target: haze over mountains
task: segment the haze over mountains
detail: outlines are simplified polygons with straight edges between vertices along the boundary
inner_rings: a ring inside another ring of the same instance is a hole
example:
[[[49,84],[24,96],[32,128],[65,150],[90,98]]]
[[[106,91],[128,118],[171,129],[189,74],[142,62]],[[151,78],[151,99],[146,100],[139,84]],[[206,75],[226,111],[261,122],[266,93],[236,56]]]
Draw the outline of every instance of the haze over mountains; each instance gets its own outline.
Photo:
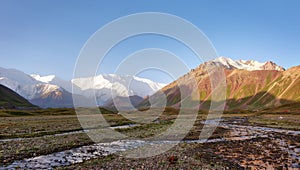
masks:
[[[150,80],[132,76],[123,76],[111,74],[101,75],[94,77],[88,77],[75,79],[68,81],[62,79],[54,75],[45,76],[35,75],[29,75],[21,71],[10,69],[0,68],[0,83],[16,92],[32,103],[41,107],[73,107],[72,92],[74,97],[83,101],[83,106],[88,106],[89,100],[93,99],[95,94],[98,106],[114,107],[115,102],[127,108],[130,104],[126,99],[130,98],[130,102],[135,106],[142,107],[149,107],[148,95],[155,100],[153,101],[159,102],[159,95],[153,94],[159,90],[167,96],[167,106],[179,107],[181,102],[180,91],[175,81],[166,86],[163,84],[157,83]],[[221,57],[216,59],[202,64],[179,79],[184,80],[184,86],[188,89],[191,85],[190,79],[195,76],[200,93],[200,99],[192,99],[198,102],[197,107],[204,109],[209,109],[211,96],[210,80],[206,68],[210,65],[218,66],[223,68],[226,76],[227,89],[226,94],[226,110],[237,109],[259,109],[267,107],[278,106],[288,103],[300,102],[300,66],[291,68],[287,70],[271,61],[262,63],[251,60],[233,60],[229,58]]]

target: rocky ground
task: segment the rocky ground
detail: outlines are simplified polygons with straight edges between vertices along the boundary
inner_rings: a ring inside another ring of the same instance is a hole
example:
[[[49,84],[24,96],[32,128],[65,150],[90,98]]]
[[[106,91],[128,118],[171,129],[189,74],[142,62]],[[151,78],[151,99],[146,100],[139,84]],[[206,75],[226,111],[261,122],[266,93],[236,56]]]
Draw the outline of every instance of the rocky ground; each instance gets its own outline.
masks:
[[[298,135],[299,131],[281,131],[281,129],[270,131],[270,129],[260,128],[253,130],[252,127],[246,128],[249,122],[244,120],[242,123],[240,119],[232,119],[225,122],[230,122],[238,126],[245,126],[245,128],[239,132],[235,130],[229,132],[232,136],[228,135],[224,135],[224,140],[213,141],[205,143],[190,142],[188,140],[176,146],[167,152],[153,157],[141,159],[132,159],[120,156],[119,154],[115,154],[102,158],[89,160],[83,163],[61,168],[59,169],[142,169],[269,169],[300,169],[300,136]],[[224,131],[224,133],[228,133],[228,131]]]
[[[68,169],[265,169],[269,168],[278,169],[300,169],[300,132],[296,128],[299,124],[300,115],[254,115],[226,114],[211,137],[206,141],[199,138],[203,126],[214,122],[214,120],[205,122],[205,115],[199,116],[193,128],[181,142],[166,152],[146,158],[128,158],[121,155],[126,151],[147,145],[167,145],[175,141],[145,141],[143,140],[165,130],[171,125],[177,114],[170,114],[165,117],[161,117],[153,123],[127,127],[121,126],[115,129],[129,137],[123,140],[118,141],[93,144],[93,143],[86,134],[82,132],[78,133],[78,124],[72,116],[61,116],[61,120],[55,118],[55,116],[35,117],[5,117],[0,119],[3,120],[0,124],[2,126],[11,125],[1,130],[5,133],[4,138],[0,139],[0,156],[1,162],[0,169],[17,168],[26,169],[30,168],[37,169],[47,168]],[[106,115],[112,124],[117,125],[122,125],[129,122],[114,114]],[[51,133],[43,136],[43,134],[28,136],[22,128],[34,127],[36,134],[44,130]],[[61,135],[63,131],[56,127],[63,127],[69,125],[74,125],[69,127],[72,133]],[[9,138],[9,130],[16,134],[21,135],[19,139]],[[51,123],[58,124],[53,130],[51,127]],[[40,126],[34,125],[38,122],[42,122]],[[68,122],[67,117],[70,117],[72,121]],[[263,119],[268,119],[264,125]],[[51,121],[47,124],[48,117]]]

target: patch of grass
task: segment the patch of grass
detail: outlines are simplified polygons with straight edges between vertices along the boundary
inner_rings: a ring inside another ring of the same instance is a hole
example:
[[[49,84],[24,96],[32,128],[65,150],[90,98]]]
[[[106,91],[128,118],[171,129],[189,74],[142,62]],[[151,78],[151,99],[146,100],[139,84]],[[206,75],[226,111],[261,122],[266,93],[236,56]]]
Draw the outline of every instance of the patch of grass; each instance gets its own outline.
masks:
[[[65,133],[72,132],[82,130],[82,128],[78,128],[80,129],[63,130],[51,131],[44,131],[31,133],[19,134],[0,134],[0,139],[4,139],[17,138],[27,138],[40,137],[48,135],[51,135]]]
[[[300,115],[294,115],[288,114],[284,115],[272,114],[259,114],[261,115],[251,117],[247,120],[251,123],[256,125],[269,127],[287,129],[296,130],[300,130]]]
[[[18,110],[6,110],[5,113],[9,115],[16,116],[29,116],[34,115],[28,111]]]
[[[7,109],[0,109],[0,117],[19,116],[51,116],[70,115],[76,115],[75,109],[73,108],[48,108],[46,109],[37,109],[27,110],[23,110],[17,109],[19,110]],[[86,115],[91,113],[93,114],[95,113],[95,109],[100,113],[103,114],[116,114],[117,112],[106,109],[105,108],[83,108],[85,116]]]
[[[250,114],[254,113],[254,111],[248,110],[234,109],[236,110],[231,110],[229,111],[227,110],[222,113],[225,114],[229,114],[227,115],[233,114],[231,115],[238,114]]]
[[[27,110],[0,110],[0,138],[20,138],[37,137],[47,135],[53,135],[51,134],[70,132],[75,131],[83,129],[82,128],[74,109],[61,108],[57,109],[53,109]],[[106,113],[102,115],[108,123],[112,126],[116,126],[128,124],[134,123],[121,115],[110,113],[106,109]],[[79,116],[84,117],[99,116],[94,114],[92,116],[88,113],[85,115],[81,115]]]
[[[76,116],[70,116],[66,115],[68,116],[24,116],[4,117],[0,117],[0,137],[3,138],[29,137],[34,137],[64,132],[75,131],[81,129],[81,126]]]

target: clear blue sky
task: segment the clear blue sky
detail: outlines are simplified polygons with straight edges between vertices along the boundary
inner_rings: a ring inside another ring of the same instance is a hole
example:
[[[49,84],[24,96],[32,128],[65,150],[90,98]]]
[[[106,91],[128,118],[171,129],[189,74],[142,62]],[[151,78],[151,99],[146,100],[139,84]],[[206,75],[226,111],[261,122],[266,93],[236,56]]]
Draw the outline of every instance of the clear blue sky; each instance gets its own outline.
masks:
[[[140,12],[160,12],[173,14],[188,20],[204,32],[214,45],[220,55],[236,59],[248,59],[257,60],[262,62],[271,60],[286,68],[300,64],[300,0],[294,0],[271,0],[219,1],[215,0],[195,1],[151,0],[147,1],[136,0],[128,1],[119,0],[101,1],[91,0],[87,1],[49,0],[0,0],[0,51],[1,67],[18,69],[28,73],[36,73],[44,75],[54,74],[65,79],[71,79],[75,62],[80,50],[90,36],[105,24],[122,16]],[[201,63],[187,59],[189,54],[186,50],[175,48],[177,43],[165,38],[158,38],[154,36],[132,38],[122,46],[111,52],[109,61],[106,61],[105,67],[100,68],[99,73],[109,73],[113,72],[112,68],[128,53],[143,48],[160,48],[167,49],[179,55],[186,61],[188,66],[192,68]],[[153,80],[167,83],[168,79],[163,76],[153,76]],[[157,39],[157,43],[153,44],[153,39]],[[149,78],[149,74],[144,76]]]

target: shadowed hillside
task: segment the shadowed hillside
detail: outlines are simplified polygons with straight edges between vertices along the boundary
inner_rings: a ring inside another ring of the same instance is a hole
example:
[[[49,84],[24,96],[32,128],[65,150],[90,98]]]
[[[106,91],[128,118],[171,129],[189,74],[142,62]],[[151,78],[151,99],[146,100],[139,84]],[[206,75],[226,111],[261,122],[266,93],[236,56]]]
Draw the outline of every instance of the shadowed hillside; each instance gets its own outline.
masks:
[[[0,85],[0,108],[5,109],[19,109],[34,108],[38,108],[32,104],[24,98],[19,95],[10,89],[2,85]]]

